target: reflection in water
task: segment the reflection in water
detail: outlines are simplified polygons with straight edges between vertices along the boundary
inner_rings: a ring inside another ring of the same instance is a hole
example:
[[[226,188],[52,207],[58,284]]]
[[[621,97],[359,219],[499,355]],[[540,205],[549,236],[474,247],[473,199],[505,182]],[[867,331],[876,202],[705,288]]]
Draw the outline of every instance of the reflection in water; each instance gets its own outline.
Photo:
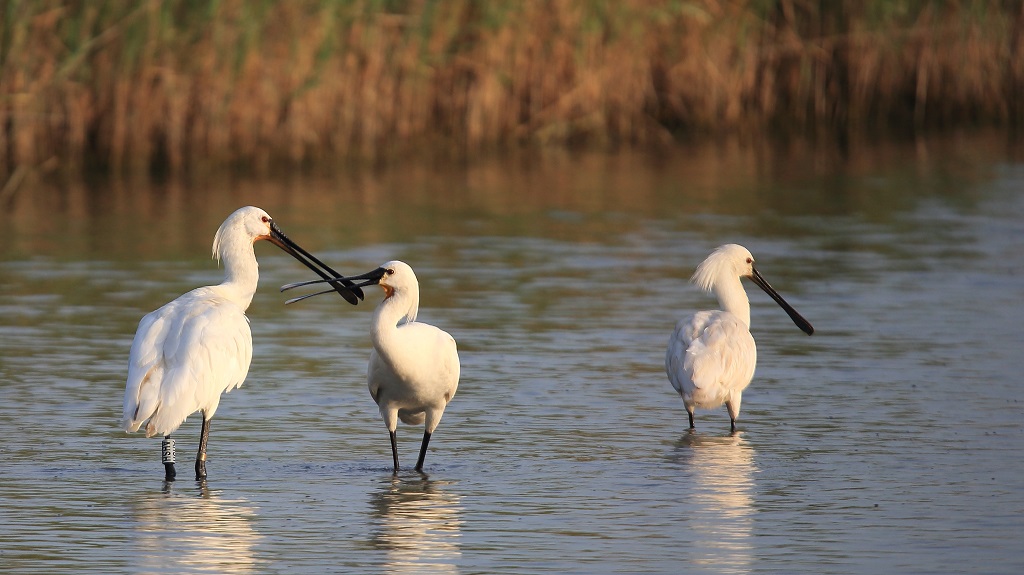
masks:
[[[137,573],[158,573],[183,572],[233,574],[257,573],[260,569],[253,550],[261,538],[251,525],[256,510],[247,501],[222,499],[216,491],[211,492],[203,482],[200,486],[184,490],[171,483],[166,483],[162,493],[134,501],[133,509],[137,526],[133,531],[137,541],[133,548],[138,555],[135,564]]]
[[[392,476],[384,489],[374,494],[372,498],[373,515],[380,519],[373,541],[375,546],[387,551],[386,573],[458,573],[457,562],[461,555],[459,540],[462,526],[460,497],[443,489],[449,484],[426,479],[404,480]]]
[[[1024,459],[1019,376],[1024,335],[1024,149],[1015,143],[1003,151],[958,133],[945,152],[926,140],[928,164],[913,160],[914,148],[881,147],[836,166],[774,151],[731,159],[728,153],[669,154],[655,167],[614,157],[606,164],[550,163],[520,170],[453,166],[451,178],[389,165],[359,180],[291,179],[172,184],[166,189],[114,184],[107,190],[57,179],[53,192],[25,187],[0,216],[8,241],[0,253],[0,572],[23,574],[245,572],[291,575],[383,572],[386,561],[467,573],[949,573],[979,571],[1024,575]],[[125,357],[142,311],[220,275],[209,259],[209,235],[231,209],[251,203],[269,209],[295,239],[340,269],[355,271],[397,255],[430,271],[431,317],[467,335],[467,370],[482,375],[460,400],[458,462],[430,478],[458,480],[456,484],[421,483],[410,471],[395,485],[378,455],[379,415],[365,404],[366,309],[341,310],[339,302],[285,308],[275,287],[297,279],[303,267],[264,245],[265,276],[252,308],[262,327],[248,393],[230,398],[233,431],[218,437],[217,452],[240,454],[229,484],[213,480],[207,500],[185,479],[164,496],[150,465],[116,429]],[[739,441],[716,416],[697,434],[673,433],[664,444],[666,418],[683,413],[659,369],[675,310],[694,309],[704,297],[682,288],[687,263],[726,238],[752,244],[782,272],[772,285],[793,295],[829,333],[821,340],[794,335],[766,297],[752,303],[767,314],[757,327],[767,361],[758,371],[758,425],[750,419]],[[29,433],[28,422],[72,422],[74,434]],[[986,381],[964,395],[963,381]],[[613,414],[614,428],[592,414]]]
[[[753,498],[754,451],[742,438],[740,432],[727,436],[708,436],[690,431],[679,440],[671,458],[689,470],[689,485],[685,487],[686,499],[689,507],[687,528],[683,537],[690,542],[690,562],[723,573],[749,573],[752,558]]]

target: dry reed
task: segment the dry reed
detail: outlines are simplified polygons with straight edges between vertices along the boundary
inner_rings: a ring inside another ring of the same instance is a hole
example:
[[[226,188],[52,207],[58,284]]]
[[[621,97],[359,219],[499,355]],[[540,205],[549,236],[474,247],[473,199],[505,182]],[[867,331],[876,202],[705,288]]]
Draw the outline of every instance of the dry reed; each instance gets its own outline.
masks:
[[[0,183],[24,168],[55,162],[69,170],[101,169],[117,173],[165,170],[174,173],[224,164],[265,170],[279,164],[299,166],[440,150],[460,154],[521,144],[643,145],[670,141],[679,134],[815,129],[843,133],[895,126],[916,129],[974,124],[1019,123],[1024,117],[1020,96],[1024,81],[1024,7],[1020,1],[826,0],[532,0],[494,3],[471,0],[222,0],[208,3],[179,0],[113,1],[1,0],[0,11]]]

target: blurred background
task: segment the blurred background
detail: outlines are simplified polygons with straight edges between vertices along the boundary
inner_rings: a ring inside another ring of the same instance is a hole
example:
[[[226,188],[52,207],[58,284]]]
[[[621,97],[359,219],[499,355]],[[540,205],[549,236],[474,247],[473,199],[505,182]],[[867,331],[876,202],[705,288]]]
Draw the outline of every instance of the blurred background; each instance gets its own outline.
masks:
[[[840,148],[881,136],[908,137],[948,130],[993,127],[1016,129],[1024,118],[1024,6],[1014,0],[668,0],[553,0],[518,2],[481,2],[469,0],[115,1],[4,0],[0,6],[0,173],[8,200],[26,173],[177,176],[229,169],[266,174],[292,169],[321,169],[344,162],[382,162],[422,156],[461,159],[528,148],[570,147],[608,150],[730,138],[751,143],[766,137],[810,138]]]

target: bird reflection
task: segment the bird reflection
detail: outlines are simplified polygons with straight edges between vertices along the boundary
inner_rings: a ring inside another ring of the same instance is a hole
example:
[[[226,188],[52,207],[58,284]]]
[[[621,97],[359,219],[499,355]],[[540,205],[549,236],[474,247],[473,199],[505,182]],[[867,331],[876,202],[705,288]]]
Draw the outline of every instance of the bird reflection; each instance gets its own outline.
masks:
[[[132,532],[137,541],[134,548],[138,556],[134,562],[138,573],[192,572],[196,573],[243,574],[260,572],[259,564],[254,555],[254,550],[261,537],[252,524],[257,509],[244,500],[221,498],[218,491],[209,490],[205,481],[183,490],[172,482],[165,482],[163,492],[135,500],[132,507],[136,525]]]
[[[755,451],[742,438],[740,432],[726,436],[706,435],[690,431],[678,441],[670,459],[683,466],[689,473],[688,485],[685,489],[688,510],[685,530],[691,562],[697,565],[707,566],[724,573],[746,573],[750,571],[752,555],[753,504],[754,474],[757,470],[753,462]]]
[[[371,501],[373,515],[380,519],[373,540],[374,545],[386,552],[388,558],[383,570],[388,573],[418,574],[437,573],[459,573],[457,563],[461,555],[460,542],[462,523],[461,497],[447,490],[451,483],[430,480],[425,477],[409,480],[392,477],[386,483],[384,489],[374,494]]]

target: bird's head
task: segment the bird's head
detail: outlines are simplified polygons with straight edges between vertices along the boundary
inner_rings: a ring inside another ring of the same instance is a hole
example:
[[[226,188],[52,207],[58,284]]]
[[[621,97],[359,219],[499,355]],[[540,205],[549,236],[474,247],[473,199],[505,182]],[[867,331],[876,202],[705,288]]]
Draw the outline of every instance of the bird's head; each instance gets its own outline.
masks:
[[[754,266],[754,258],[746,248],[737,244],[727,244],[718,247],[699,265],[691,278],[691,282],[704,291],[712,291],[716,284],[729,277],[744,277],[753,278],[756,273]]]
[[[216,233],[213,245],[213,256],[220,261],[228,257],[230,253],[250,247],[257,241],[266,240],[274,244],[323,278],[333,280],[340,278],[339,274],[287,237],[267,212],[260,208],[252,206],[248,206],[237,209],[225,220]],[[348,301],[354,305],[364,296],[359,288],[348,289],[349,283],[343,280],[332,281],[331,285]]]
[[[790,305],[783,298],[764,278],[754,266],[754,258],[746,248],[737,244],[726,244],[715,249],[697,268],[691,279],[693,283],[703,290],[717,293],[721,302],[723,295],[720,290],[724,290],[729,293],[735,293],[728,286],[730,281],[738,281],[738,278],[749,278],[783,308],[798,327],[810,336],[815,330],[808,321],[804,318]],[[745,302],[747,297],[737,282],[735,287]]]
[[[384,290],[386,299],[392,297],[397,293],[418,292],[418,282],[414,272],[410,266],[400,261],[395,260],[384,263],[379,269],[380,277],[377,284]]]

